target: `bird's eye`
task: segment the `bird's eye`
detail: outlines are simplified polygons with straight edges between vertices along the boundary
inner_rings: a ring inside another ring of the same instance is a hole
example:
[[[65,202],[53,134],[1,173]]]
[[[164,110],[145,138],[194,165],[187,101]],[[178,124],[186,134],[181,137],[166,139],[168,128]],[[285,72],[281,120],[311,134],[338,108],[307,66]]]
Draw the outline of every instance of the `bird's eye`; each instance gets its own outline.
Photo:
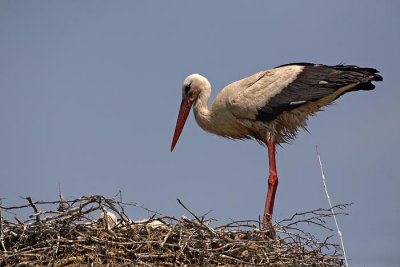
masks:
[[[191,87],[191,84],[187,84],[185,87],[185,95],[188,95],[189,92]]]

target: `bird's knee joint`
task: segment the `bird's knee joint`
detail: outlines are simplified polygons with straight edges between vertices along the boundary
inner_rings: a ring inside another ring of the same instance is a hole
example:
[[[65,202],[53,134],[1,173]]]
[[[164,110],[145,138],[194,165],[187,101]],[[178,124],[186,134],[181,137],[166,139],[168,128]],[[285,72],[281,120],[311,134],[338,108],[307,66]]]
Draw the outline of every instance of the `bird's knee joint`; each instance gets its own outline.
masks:
[[[270,186],[274,186],[278,185],[278,178],[276,174],[273,175],[271,174],[268,179],[268,185]]]

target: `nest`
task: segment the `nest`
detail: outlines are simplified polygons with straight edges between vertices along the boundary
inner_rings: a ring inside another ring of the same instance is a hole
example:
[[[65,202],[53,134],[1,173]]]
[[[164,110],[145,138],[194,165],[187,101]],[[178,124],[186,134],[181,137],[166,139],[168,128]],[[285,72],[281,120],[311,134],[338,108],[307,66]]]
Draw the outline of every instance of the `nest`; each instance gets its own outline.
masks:
[[[0,266],[10,265],[15,266],[220,266],[344,266],[339,245],[330,243],[329,237],[321,241],[299,228],[305,223],[328,229],[325,220],[331,216],[330,209],[322,209],[301,213],[297,213],[290,218],[277,223],[266,229],[262,227],[259,221],[235,221],[228,224],[212,228],[209,224],[211,220],[196,216],[179,199],[178,201],[190,214],[191,219],[184,217],[179,218],[156,215],[141,221],[131,221],[125,213],[126,208],[135,205],[99,196],[84,197],[67,201],[62,198],[51,202],[38,201],[34,202],[29,196],[25,205],[10,207],[0,206]],[[18,219],[15,215],[23,211],[32,213],[27,220]],[[273,239],[264,239],[262,235],[276,235]],[[344,209],[348,204],[335,206],[335,209]],[[9,214],[14,214],[14,218],[9,220],[5,219]]]

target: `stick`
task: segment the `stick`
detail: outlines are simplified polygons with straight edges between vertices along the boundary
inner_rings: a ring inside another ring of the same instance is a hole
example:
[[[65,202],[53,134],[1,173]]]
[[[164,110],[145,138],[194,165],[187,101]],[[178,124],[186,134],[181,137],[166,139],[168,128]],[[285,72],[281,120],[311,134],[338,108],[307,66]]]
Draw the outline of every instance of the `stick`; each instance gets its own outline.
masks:
[[[4,252],[7,252],[7,250],[4,243],[4,238],[3,223],[2,210],[0,207],[0,242],[2,246]],[[1,199],[0,201],[1,203]]]
[[[36,217],[36,222],[40,222],[40,217],[39,212],[37,208],[32,201],[31,197],[26,197],[26,198],[28,201],[30,205],[34,210],[35,214],[34,214]]]
[[[199,219],[198,216],[197,216],[189,209],[183,204],[179,198],[177,198],[178,203],[193,216],[200,224],[202,224],[202,220]]]
[[[333,216],[337,231],[338,234],[340,239],[342,249],[345,262],[345,266],[347,267],[349,266],[348,263],[346,255],[342,234],[339,227],[336,217],[335,213],[334,213],[327,187],[326,180],[323,169],[323,167],[320,155],[318,150],[318,146],[316,146],[316,151],[318,158],[320,166],[321,174],[325,191],[327,197],[331,212]]]

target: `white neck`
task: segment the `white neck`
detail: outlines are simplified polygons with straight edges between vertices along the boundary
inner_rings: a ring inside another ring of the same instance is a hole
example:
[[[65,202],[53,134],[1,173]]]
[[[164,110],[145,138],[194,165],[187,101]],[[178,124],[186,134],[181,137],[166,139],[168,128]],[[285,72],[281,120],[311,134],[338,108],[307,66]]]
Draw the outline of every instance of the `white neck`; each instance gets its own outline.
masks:
[[[211,89],[207,90],[202,90],[199,95],[195,103],[194,104],[194,115],[197,122],[202,129],[209,132],[212,132],[213,118],[212,112],[208,107],[208,102],[210,97],[211,91]]]

